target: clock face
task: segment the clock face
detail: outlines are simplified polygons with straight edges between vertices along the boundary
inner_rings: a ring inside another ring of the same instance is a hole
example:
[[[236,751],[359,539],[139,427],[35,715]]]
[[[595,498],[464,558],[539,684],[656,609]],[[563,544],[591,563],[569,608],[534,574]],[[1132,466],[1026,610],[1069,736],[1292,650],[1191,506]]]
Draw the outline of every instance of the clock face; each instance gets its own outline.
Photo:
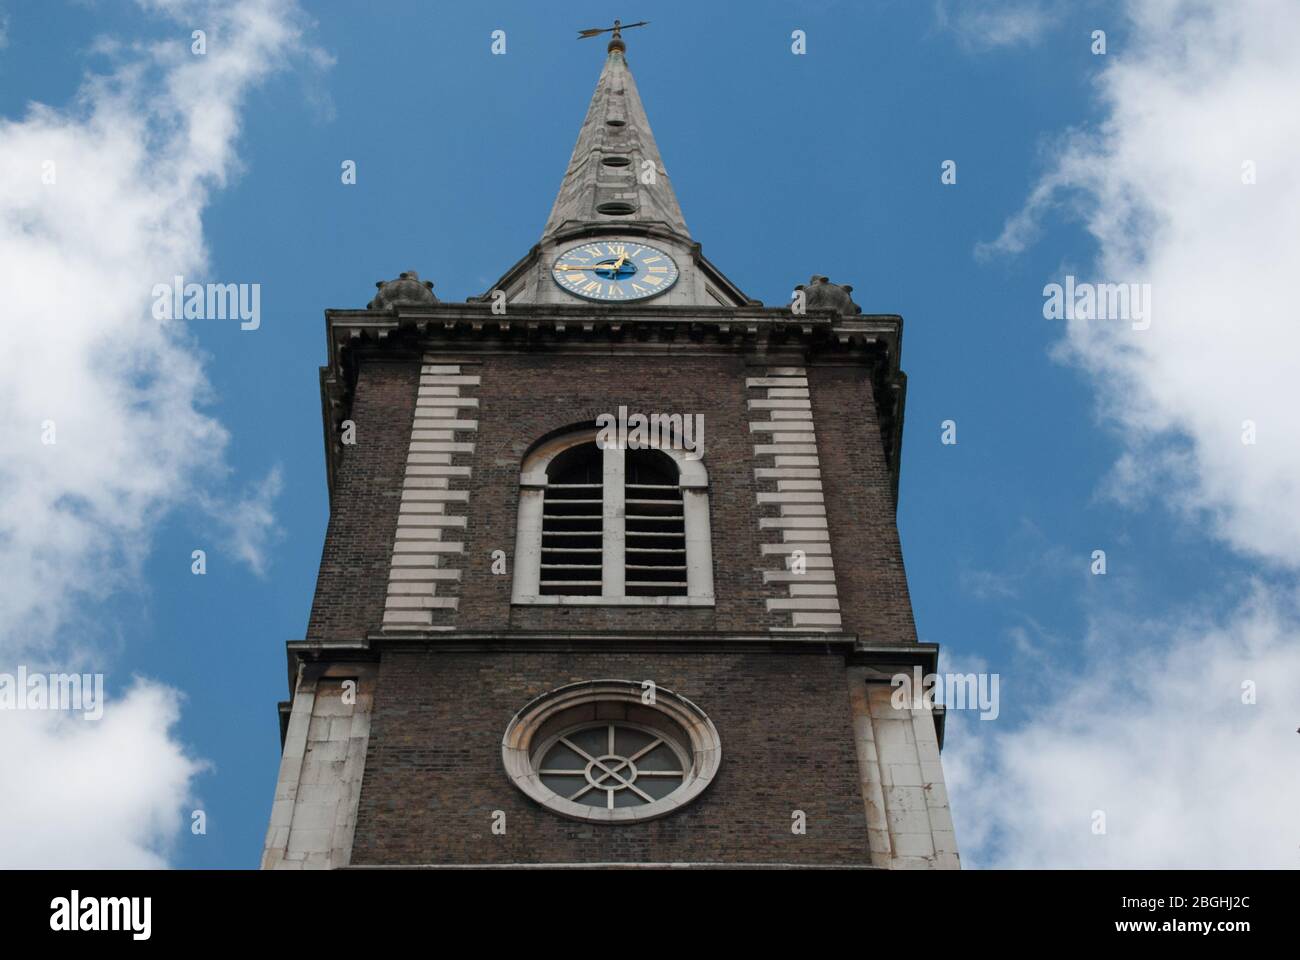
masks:
[[[575,247],[560,255],[553,268],[553,278],[557,284],[577,296],[596,301],[631,301],[649,298],[660,294],[672,287],[679,277],[677,265],[667,253],[636,241],[601,239]]]

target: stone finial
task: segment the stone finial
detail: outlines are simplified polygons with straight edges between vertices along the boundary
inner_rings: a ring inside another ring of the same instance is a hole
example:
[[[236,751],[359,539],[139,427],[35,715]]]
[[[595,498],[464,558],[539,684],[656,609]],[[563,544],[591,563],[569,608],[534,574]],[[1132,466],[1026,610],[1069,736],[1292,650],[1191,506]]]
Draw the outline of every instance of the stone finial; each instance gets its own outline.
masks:
[[[392,311],[399,306],[422,306],[438,302],[438,298],[432,292],[433,282],[420,280],[418,273],[414,271],[401,272],[397,279],[375,282],[378,291],[373,300],[367,305],[367,309]]]
[[[794,289],[805,291],[805,305],[807,309],[831,309],[843,315],[856,315],[862,312],[860,307],[851,298],[852,286],[832,283],[827,276],[813,275],[807,285],[798,285]]]

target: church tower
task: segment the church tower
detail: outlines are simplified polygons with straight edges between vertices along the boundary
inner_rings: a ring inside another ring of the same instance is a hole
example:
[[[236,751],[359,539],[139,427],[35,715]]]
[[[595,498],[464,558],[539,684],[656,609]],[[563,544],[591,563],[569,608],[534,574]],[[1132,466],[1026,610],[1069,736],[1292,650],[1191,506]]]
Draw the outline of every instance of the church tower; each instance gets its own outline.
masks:
[[[283,750],[263,868],[447,865],[704,864],[947,868],[959,865],[940,761],[943,713],[897,697],[892,678],[936,671],[937,647],[917,642],[895,517],[906,379],[899,366],[902,317],[862,313],[847,286],[819,276],[796,288],[793,303],[768,306],[744,296],[692,239],[654,138],[616,25],[590,107],[540,241],[479,298],[443,303],[414,271],[380,284],[367,308],[325,311],[330,357],[320,374],[331,513],[306,638],[287,643],[291,700],[280,705]]]

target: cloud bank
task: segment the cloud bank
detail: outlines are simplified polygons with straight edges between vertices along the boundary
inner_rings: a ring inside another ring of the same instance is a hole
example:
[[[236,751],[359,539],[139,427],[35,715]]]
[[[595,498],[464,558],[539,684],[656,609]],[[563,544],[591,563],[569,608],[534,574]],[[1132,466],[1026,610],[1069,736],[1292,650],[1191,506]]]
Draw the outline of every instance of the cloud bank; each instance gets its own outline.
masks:
[[[1111,490],[1129,502],[1152,499],[1210,524],[1213,532],[1243,552],[1295,569],[1300,565],[1300,432],[1292,412],[1300,407],[1300,378],[1293,376],[1300,332],[1288,309],[1300,256],[1300,185],[1289,166],[1300,153],[1300,112],[1295,110],[1294,91],[1300,88],[1300,7],[1284,0],[1226,4],[1140,0],[1129,5],[1131,22],[1125,49],[1107,57],[1097,88],[1108,117],[1100,127],[1069,131],[1051,169],[1032,190],[1028,203],[987,250],[1016,253],[1033,240],[1040,219],[1056,208],[1079,213],[1098,247],[1096,274],[1101,281],[1150,283],[1155,312],[1150,330],[1135,331],[1123,323],[1071,320],[1061,354],[1089,371],[1104,389],[1102,414],[1125,443]],[[1255,443],[1242,443],[1248,420],[1255,427]],[[1258,182],[1243,183],[1250,163]]]
[[[1300,791],[1295,702],[1300,683],[1300,631],[1294,599],[1259,587],[1238,608],[1189,615],[1179,623],[1162,623],[1107,614],[1089,627],[1087,664],[1081,677],[1040,662],[1003,679],[1002,699],[1031,705],[1034,720],[1010,732],[989,732],[979,720],[955,715],[944,758],[965,865],[1019,868],[1241,868],[1297,866],[1300,829],[1295,817]],[[1095,830],[1099,810],[1104,816],[1104,833]]]
[[[1032,721],[1007,733],[959,727],[945,756],[952,772],[959,835],[972,862],[986,866],[1190,867],[1297,866],[1300,783],[1294,703],[1300,683],[1300,618],[1294,584],[1300,565],[1300,378],[1295,376],[1300,330],[1287,310],[1300,264],[1300,185],[1289,168],[1300,153],[1300,114],[1293,103],[1300,84],[1300,6],[1283,0],[1214,4],[1177,0],[1128,0],[1122,43],[1112,34],[1109,56],[1098,58],[1097,92],[1105,117],[1101,125],[1067,130],[1049,167],[997,239],[980,250],[986,255],[1014,255],[1034,242],[1046,217],[1079,216],[1096,246],[1095,281],[1151,284],[1154,308],[1149,330],[1114,321],[1069,321],[1057,356],[1089,373],[1097,389],[1100,421],[1122,444],[1106,492],[1128,506],[1170,510],[1258,563],[1271,582],[1255,584],[1244,603],[1214,601],[1158,624],[1116,612],[1098,613],[1083,639],[1083,676],[1054,675],[1038,661],[1019,675],[1052,688]],[[1258,703],[1241,703],[1245,681],[1258,684]],[[1107,834],[1092,833],[1094,810],[1107,813]]]
[[[183,827],[188,825],[193,779],[205,766],[189,756],[171,731],[180,714],[180,699],[175,691],[155,683],[136,681],[120,700],[110,701],[101,720],[88,722],[79,715],[46,711],[37,713],[0,711],[0,756],[6,770],[18,772],[0,792],[0,867],[127,869],[167,867],[167,852]]]
[[[167,39],[160,42],[101,40],[95,48],[112,59],[111,71],[86,78],[74,104],[62,109],[34,102],[21,119],[0,119],[0,318],[6,329],[10,361],[0,387],[0,570],[0,671],[24,663],[34,669],[105,669],[97,649],[96,602],[133,586],[159,520],[179,505],[206,505],[234,518],[227,536],[233,550],[260,572],[274,520],[268,504],[281,483],[275,472],[245,500],[222,493],[230,471],[224,457],[228,433],[202,409],[211,396],[194,341],[183,325],[151,319],[152,286],[178,274],[200,276],[209,266],[201,219],[208,200],[239,168],[236,146],[242,102],[252,87],[304,49],[299,11],[289,0],[243,0],[233,3],[150,0],[140,5],[162,18]],[[148,866],[158,863],[198,768],[171,732],[179,711],[175,692],[139,681],[95,723],[24,712],[1,717],[0,768],[38,773],[10,779],[0,813],[0,865]],[[207,31],[207,54],[191,53],[190,30]],[[26,39],[10,35],[9,51]]]

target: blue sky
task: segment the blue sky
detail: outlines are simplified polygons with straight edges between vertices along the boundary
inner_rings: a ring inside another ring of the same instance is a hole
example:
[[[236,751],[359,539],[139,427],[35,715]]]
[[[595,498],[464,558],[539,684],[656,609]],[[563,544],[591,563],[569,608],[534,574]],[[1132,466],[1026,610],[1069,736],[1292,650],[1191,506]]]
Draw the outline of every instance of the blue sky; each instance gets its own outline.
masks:
[[[119,698],[139,682],[181,694],[150,714],[173,774],[135,802],[158,816],[122,815],[128,840],[116,861],[245,868],[258,860],[279,759],[275,703],[287,695],[284,641],[304,634],[327,515],[317,371],[324,358],[323,309],[365,306],[375,282],[415,268],[445,301],[480,294],[539,237],[601,66],[605,44],[573,36],[616,15],[652,23],[628,34],[629,60],[688,224],[707,256],[749,295],[775,305],[815,272],[852,285],[864,311],[903,314],[908,395],[899,520],[920,638],[943,645],[949,666],[1001,675],[1000,719],[952,716],[945,755],[962,853],[969,865],[1293,865],[1296,837],[1279,831],[1296,798],[1294,745],[1280,736],[1300,668],[1285,652],[1295,635],[1294,427],[1282,420],[1295,389],[1269,357],[1288,349],[1271,323],[1270,281],[1198,269],[1224,259],[1185,240],[1205,192],[1199,173],[1222,167],[1195,130],[1198,108],[1229,146],[1223,200],[1239,218],[1220,240],[1226,247],[1294,216],[1296,188],[1280,182],[1238,183],[1239,157],[1284,158],[1296,123],[1240,107],[1286,83],[1263,21],[1285,38],[1297,19],[1267,2],[1197,18],[1150,3],[657,3],[636,10],[595,3],[417,3],[266,5],[292,27],[284,37],[240,34],[234,14],[211,14],[203,3],[0,3],[0,137],[20,156],[25,132],[71,131],[62,177],[94,181],[110,158],[78,143],[131,150],[88,122],[101,98],[85,82],[151,58],[124,115],[148,115],[149,155],[127,162],[145,203],[159,201],[148,178],[163,177],[179,131],[230,111],[212,167],[195,180],[211,193],[157,228],[186,232],[175,262],[192,264],[187,279],[262,283],[261,329],[205,320],[139,348],[171,369],[197,358],[206,379],[174,383],[191,437],[155,410],[150,436],[194,440],[109,543],[67,556],[87,574],[56,603],[15,604],[3,661],[93,663]],[[1153,281],[1180,327],[1154,352],[1122,323],[1103,332],[1042,317],[1043,286],[1069,273],[1112,282]],[[161,92],[198,26],[250,68],[219,89],[167,99]],[[101,282],[71,307],[82,319],[70,328],[33,298],[8,303],[5,323],[32,323],[50,343],[93,326]],[[1251,464],[1207,425],[1220,411],[1273,424]],[[1186,305],[1199,281],[1228,296],[1249,288],[1264,309],[1226,318]],[[1204,66],[1177,45],[1186,40],[1235,50],[1218,67],[1237,102],[1206,98]],[[1240,677],[1276,684],[1255,713],[1227,715]],[[1234,829],[1203,812],[1253,810],[1259,822],[1233,854],[1221,850]],[[1241,758],[1232,769],[1204,765],[1211,734]],[[1192,342],[1220,351],[1221,380],[1205,375]],[[1097,808],[1113,810],[1110,840],[1088,830]],[[114,228],[110,196],[84,230]],[[1186,800],[1221,772],[1226,793]],[[207,811],[207,835],[190,834],[188,810]],[[208,575],[190,575],[193,549],[208,550]],[[119,329],[130,339],[140,311],[127,303]],[[128,474],[130,446],[101,452]],[[1089,574],[1092,550],[1107,551],[1107,575]],[[490,55],[492,30],[507,31],[507,55]],[[1091,31],[1107,30],[1107,55],[1090,53]],[[958,444],[940,444],[940,423],[956,420]],[[340,184],[342,161],[357,161],[357,185]],[[793,29],[807,32],[807,55],[790,53]],[[940,183],[941,162],[957,161],[957,184]],[[1158,178],[1140,167],[1150,136]],[[1229,327],[1250,349],[1219,346]],[[1270,254],[1294,267],[1295,242]],[[66,263],[51,229],[48,263]],[[1248,799],[1267,782],[1277,805]],[[93,820],[66,796],[56,809]],[[52,106],[55,116],[33,120],[32,103]],[[24,209],[19,186],[0,201]]]

